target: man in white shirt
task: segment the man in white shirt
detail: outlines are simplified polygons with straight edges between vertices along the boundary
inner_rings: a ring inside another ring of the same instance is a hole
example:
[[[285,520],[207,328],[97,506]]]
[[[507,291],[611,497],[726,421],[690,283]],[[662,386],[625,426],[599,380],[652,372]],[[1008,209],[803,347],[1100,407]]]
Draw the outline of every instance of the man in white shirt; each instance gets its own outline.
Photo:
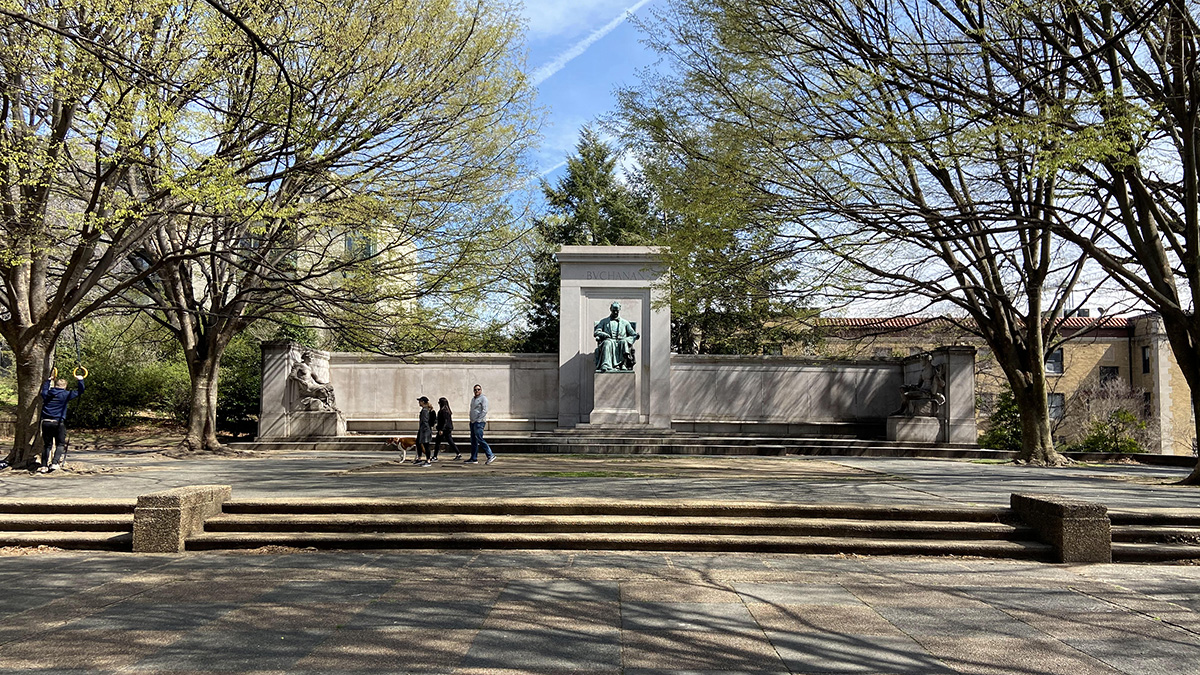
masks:
[[[469,421],[471,452],[471,457],[464,464],[478,464],[478,450],[482,446],[486,456],[485,464],[492,464],[496,458],[490,446],[483,438],[483,431],[487,420],[488,406],[488,398],[483,395],[481,385],[475,384],[473,390],[474,396],[470,404]]]

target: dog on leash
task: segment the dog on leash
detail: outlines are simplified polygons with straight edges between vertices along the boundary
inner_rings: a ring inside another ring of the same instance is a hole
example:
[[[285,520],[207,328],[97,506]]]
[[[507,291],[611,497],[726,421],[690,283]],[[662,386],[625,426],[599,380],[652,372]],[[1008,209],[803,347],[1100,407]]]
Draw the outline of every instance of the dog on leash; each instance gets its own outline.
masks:
[[[385,449],[389,447],[393,447],[398,450],[405,451],[416,446],[416,437],[400,437],[398,436],[387,439],[385,443]]]
[[[389,438],[385,441],[384,450],[393,449],[401,453],[401,457],[399,461],[403,462],[406,458],[408,449],[416,447],[416,441],[415,437],[400,437],[398,436]]]

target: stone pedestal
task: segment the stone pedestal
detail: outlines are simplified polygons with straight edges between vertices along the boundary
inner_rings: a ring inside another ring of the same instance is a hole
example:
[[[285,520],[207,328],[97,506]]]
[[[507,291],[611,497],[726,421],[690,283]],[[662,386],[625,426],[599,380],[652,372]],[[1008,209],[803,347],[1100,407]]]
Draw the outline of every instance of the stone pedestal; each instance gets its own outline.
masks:
[[[590,425],[607,426],[617,425],[626,426],[636,426],[642,423],[637,397],[638,391],[636,374],[631,372],[598,373],[594,377],[594,406],[589,418]]]
[[[293,411],[287,415],[287,434],[288,439],[305,440],[326,437],[342,436],[347,434],[346,420],[339,411]]]
[[[887,417],[887,440],[892,441],[928,443],[938,442],[941,432],[941,421],[938,417],[924,416],[894,416]]]

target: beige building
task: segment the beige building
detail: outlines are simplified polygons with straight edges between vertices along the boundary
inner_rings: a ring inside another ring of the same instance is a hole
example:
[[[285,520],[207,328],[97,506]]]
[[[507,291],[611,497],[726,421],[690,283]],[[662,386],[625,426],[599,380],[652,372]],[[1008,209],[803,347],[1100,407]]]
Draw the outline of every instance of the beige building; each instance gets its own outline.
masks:
[[[1131,408],[1148,423],[1147,444],[1153,453],[1187,455],[1194,454],[1195,430],[1190,391],[1176,363],[1157,313],[1130,317],[1103,317],[1073,316],[1056,320],[1060,341],[1046,358],[1051,390],[1049,403],[1057,440],[1066,443],[1077,438],[1102,387],[1108,396],[1119,396],[1122,407]],[[817,346],[783,350],[784,354],[814,353],[841,358],[899,358],[944,345],[972,345],[978,349],[976,378],[978,427],[984,430],[998,394],[1006,388],[1006,379],[982,340],[963,327],[961,322],[942,317],[894,317],[890,318],[820,318],[813,326],[820,336]]]

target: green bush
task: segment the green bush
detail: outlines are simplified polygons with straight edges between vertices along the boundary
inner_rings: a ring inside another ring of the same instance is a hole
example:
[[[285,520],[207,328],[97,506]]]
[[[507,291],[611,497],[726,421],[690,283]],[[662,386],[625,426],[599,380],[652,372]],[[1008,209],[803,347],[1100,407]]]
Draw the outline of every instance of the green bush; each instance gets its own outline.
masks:
[[[257,418],[259,411],[261,384],[261,350],[259,341],[246,333],[233,339],[222,357],[219,379],[217,414],[217,428],[224,431],[246,431]]]
[[[1102,453],[1142,453],[1147,452],[1139,440],[1147,428],[1147,423],[1129,410],[1123,408],[1113,411],[1104,419],[1093,420],[1086,434],[1081,441],[1072,447],[1071,451]]]
[[[1020,451],[1022,447],[1021,432],[1021,423],[1019,410],[1011,390],[1005,390],[998,395],[995,407],[988,419],[987,430],[979,437],[979,444],[983,447],[997,450]]]
[[[187,373],[173,341],[161,331],[143,321],[124,318],[105,318],[88,322],[77,331],[79,338],[79,360],[87,367],[86,394],[71,403],[70,418],[76,426],[88,428],[114,428],[130,425],[140,414],[155,413],[174,416],[174,400],[180,388],[187,390]],[[60,340],[56,356],[60,376],[69,379],[77,360],[72,336],[68,333],[68,340]]]

